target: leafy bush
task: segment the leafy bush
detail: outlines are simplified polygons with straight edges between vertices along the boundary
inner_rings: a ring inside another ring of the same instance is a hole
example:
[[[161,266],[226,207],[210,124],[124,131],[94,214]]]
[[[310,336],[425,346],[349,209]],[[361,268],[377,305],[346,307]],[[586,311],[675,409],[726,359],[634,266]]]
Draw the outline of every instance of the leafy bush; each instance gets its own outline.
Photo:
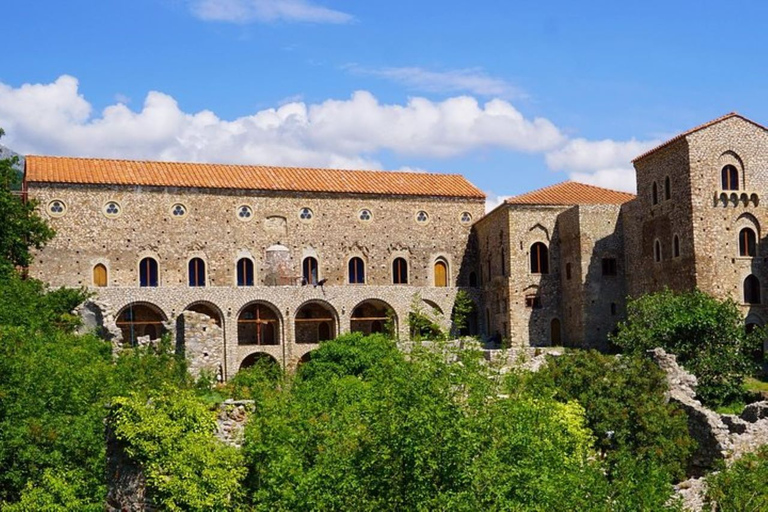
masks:
[[[761,448],[757,453],[747,455],[735,462],[729,467],[707,477],[708,489],[705,502],[710,506],[714,505],[716,511],[742,512],[763,511],[768,509],[768,465],[768,445]]]
[[[677,355],[679,362],[696,376],[699,382],[698,395],[706,404],[717,405],[739,400],[742,396],[744,379],[758,369],[753,357],[761,342],[759,333],[746,334],[744,322],[736,304],[731,300],[720,301],[700,291],[677,293],[667,290],[629,301],[627,321],[620,324],[618,332],[610,339],[626,352],[641,353],[659,346]]]
[[[549,388],[549,394],[559,401],[566,402],[577,400],[585,409],[587,424],[596,436],[596,446],[605,457],[611,469],[631,455],[634,463],[645,460],[665,470],[669,478],[680,479],[684,476],[688,459],[695,445],[688,432],[686,414],[677,406],[666,401],[665,394],[668,389],[664,373],[656,364],[644,357],[634,356],[607,356],[595,351],[574,351],[558,357],[551,357],[545,367],[532,376],[541,393],[543,388]]]
[[[151,394],[149,400],[141,394],[133,393],[128,397],[116,398],[106,423],[113,429],[115,438],[123,444],[126,454],[141,464],[146,478],[148,496],[153,503],[164,510],[178,511],[185,510],[218,510],[231,509],[237,498],[245,471],[239,450],[217,440],[213,435],[217,428],[214,413],[190,391],[167,389]]]

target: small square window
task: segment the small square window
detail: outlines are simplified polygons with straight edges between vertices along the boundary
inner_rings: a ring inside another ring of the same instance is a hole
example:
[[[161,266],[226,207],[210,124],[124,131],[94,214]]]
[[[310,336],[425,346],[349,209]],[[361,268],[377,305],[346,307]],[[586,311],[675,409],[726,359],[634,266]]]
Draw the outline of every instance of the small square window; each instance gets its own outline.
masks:
[[[617,276],[617,262],[616,258],[602,258],[602,276]]]

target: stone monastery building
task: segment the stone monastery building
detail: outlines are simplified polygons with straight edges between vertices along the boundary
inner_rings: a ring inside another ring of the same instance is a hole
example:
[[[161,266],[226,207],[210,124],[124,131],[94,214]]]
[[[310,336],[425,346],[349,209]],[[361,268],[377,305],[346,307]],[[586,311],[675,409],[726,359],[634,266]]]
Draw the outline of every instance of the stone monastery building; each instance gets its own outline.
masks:
[[[459,175],[110,160],[38,156],[26,156],[24,188],[56,231],[56,237],[38,254],[29,274],[57,286],[87,287],[96,294],[98,320],[113,334],[117,345],[171,331],[197,369],[208,368],[224,378],[266,356],[292,368],[323,341],[347,331],[377,332],[389,330],[401,340],[409,339],[408,315],[416,303],[448,328],[456,292],[464,288],[475,301],[476,311],[469,323],[468,333],[518,346],[602,346],[625,312],[626,298],[669,287],[678,291],[697,287],[716,296],[733,298],[741,305],[747,326],[764,324],[768,318],[764,303],[768,252],[761,227],[768,226],[768,212],[760,204],[762,192],[768,190],[768,129],[733,113],[683,133],[635,159],[638,196],[569,181],[512,198],[484,216],[485,194]]]

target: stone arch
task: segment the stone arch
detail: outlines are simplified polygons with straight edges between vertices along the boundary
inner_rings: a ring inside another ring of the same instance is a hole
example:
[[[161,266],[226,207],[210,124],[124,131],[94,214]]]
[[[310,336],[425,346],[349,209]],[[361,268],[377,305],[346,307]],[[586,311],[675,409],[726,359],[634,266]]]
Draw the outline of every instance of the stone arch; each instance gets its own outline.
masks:
[[[532,235],[535,239],[536,235],[535,231],[539,230],[544,233],[544,237],[548,243],[551,241],[550,233],[548,229],[539,223],[535,223],[529,230],[529,235]]]
[[[301,344],[306,343],[314,344],[335,338],[338,334],[338,324],[339,326],[338,314],[331,304],[325,301],[313,299],[305,302],[298,308],[294,316],[294,331],[295,343]]]
[[[207,315],[213,319],[218,327],[222,327],[224,318],[222,310],[212,302],[200,300],[192,303],[185,307],[183,311],[191,311]]]
[[[726,150],[718,158],[718,174],[717,178],[721,189],[728,190],[743,190],[745,187],[745,170],[744,163],[740,156],[732,150]],[[728,178],[728,182],[726,184],[726,178]],[[732,182],[735,177],[735,183]]]
[[[239,370],[247,369],[261,362],[269,365],[273,365],[278,368],[280,367],[279,362],[271,355],[266,352],[253,352],[244,357],[239,366]]]
[[[388,324],[392,322],[390,335],[395,336],[398,331],[398,317],[393,307],[383,300],[373,298],[364,300],[357,304],[352,310],[350,317],[350,330],[354,332],[361,332],[365,334],[369,334],[379,332],[386,333]]]
[[[748,212],[744,212],[738,216],[735,222],[734,226],[737,230],[745,227],[749,227],[755,230],[758,240],[761,236],[761,230],[760,223],[756,217],[752,214]]]
[[[443,311],[441,307],[438,304],[431,300],[427,299],[422,299],[425,304],[429,307],[436,311],[441,315],[443,315]]]
[[[281,337],[283,321],[279,309],[272,304],[266,301],[257,300],[250,302],[241,308],[237,316],[237,339],[238,345],[279,345],[281,342]]]
[[[121,329],[123,337],[123,343],[132,346],[136,345],[138,338],[147,336],[151,339],[157,339],[167,331],[165,324],[167,321],[167,316],[161,308],[149,302],[137,301],[128,304],[121,309],[116,316],[116,326]]]

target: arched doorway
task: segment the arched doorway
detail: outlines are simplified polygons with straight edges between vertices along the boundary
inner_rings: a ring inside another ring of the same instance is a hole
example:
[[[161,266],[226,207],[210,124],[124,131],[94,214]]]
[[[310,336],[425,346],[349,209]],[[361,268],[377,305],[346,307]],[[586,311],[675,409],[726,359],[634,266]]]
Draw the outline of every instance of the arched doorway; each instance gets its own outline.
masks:
[[[361,302],[354,308],[351,317],[351,331],[356,332],[361,332],[365,334],[379,333],[383,333],[390,336],[396,336],[397,330],[397,316],[391,306],[385,302],[377,299],[372,299]]]
[[[296,314],[294,327],[296,343],[308,343],[313,344],[332,339],[336,336],[337,326],[336,320],[337,316],[332,307],[327,303],[319,301],[313,301],[304,304],[298,310]]]
[[[197,302],[188,306],[185,310],[203,314],[206,315],[215,321],[216,325],[220,327],[222,326],[222,314],[218,307],[208,302]]]
[[[132,303],[121,310],[117,317],[116,322],[117,327],[121,329],[123,337],[123,343],[131,346],[135,346],[138,338],[147,336],[151,339],[159,339],[166,331],[164,324],[167,318],[160,308],[152,304],[146,303]]]
[[[562,345],[561,334],[561,324],[559,318],[555,318],[551,320],[550,331],[550,344],[553,346],[558,346]]]
[[[279,315],[274,307],[266,303],[260,302],[255,302],[247,305],[243,308],[238,316],[238,345],[276,345],[280,343],[279,339],[280,335],[280,322]]]

